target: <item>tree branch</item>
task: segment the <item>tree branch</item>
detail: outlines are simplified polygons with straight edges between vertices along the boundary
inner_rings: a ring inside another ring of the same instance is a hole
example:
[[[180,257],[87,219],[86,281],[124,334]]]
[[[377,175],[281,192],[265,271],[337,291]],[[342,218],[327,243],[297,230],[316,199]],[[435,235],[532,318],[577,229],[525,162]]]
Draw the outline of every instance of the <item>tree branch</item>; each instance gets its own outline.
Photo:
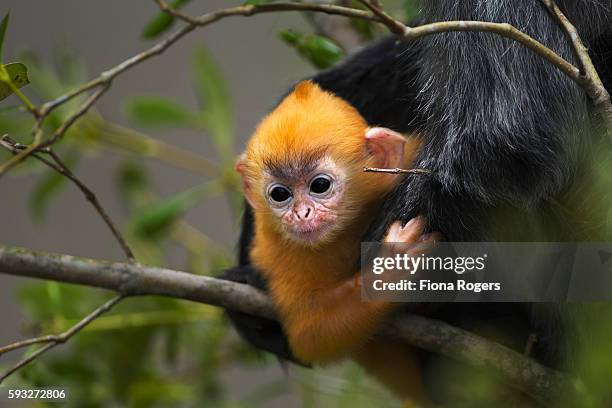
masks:
[[[222,9],[206,13],[198,17],[193,17],[185,14],[169,6],[165,0],[154,0],[161,10],[177,18],[195,26],[205,26],[226,17],[237,16],[244,16],[246,17],[258,14],[274,12],[295,11],[305,12],[303,11],[319,12],[332,15],[339,15],[352,18],[357,18],[380,22],[379,18],[368,12],[354,8],[322,3],[279,2],[273,3],[256,5],[252,4]]]
[[[46,148],[42,150],[52,158],[53,162],[35,153],[32,155],[38,160],[68,179],[80,190],[97,212],[110,230],[124,252],[127,258],[131,261],[135,260],[133,252],[119,230],[115,225],[106,211],[99,201],[96,195],[91,189],[75,176],[72,172],[54,152],[51,148]],[[26,147],[14,142],[6,134],[0,138],[0,146],[5,148],[17,156],[20,151],[26,150]]]
[[[351,20],[338,15],[327,15],[323,13],[309,12],[304,12],[303,15],[313,28],[318,35],[329,37],[337,43],[342,49],[348,53],[353,52],[362,47],[368,42],[368,38],[355,27]],[[322,4],[325,0],[312,0]],[[339,4],[349,3],[345,0]]]
[[[406,35],[409,28],[405,24],[386,13],[379,1],[359,0],[358,1],[371,11],[373,15],[377,17],[381,23],[385,25],[389,30],[389,31],[398,36],[402,37]]]
[[[192,18],[172,9],[162,0],[155,0],[163,10],[183,20],[188,21],[187,25],[176,31],[163,40],[152,47],[126,60],[112,68],[103,72],[96,78],[84,84],[72,91],[44,104],[38,109],[31,110],[37,120],[33,133],[36,135],[33,143],[5,163],[0,166],[0,177],[42,147],[50,146],[62,138],[65,133],[79,118],[85,114],[110,87],[112,80],[120,74],[152,57],[160,54],[177,41],[198,27],[207,25],[229,16],[249,16],[260,13],[284,11],[317,11],[329,14],[337,14],[351,17],[377,20],[371,14],[361,10],[325,4],[289,3],[279,3],[259,5],[248,5],[228,8],[209,13],[197,18]],[[43,142],[41,128],[42,124],[50,112],[74,98],[88,91],[98,88],[55,132],[48,140]]]
[[[385,12],[377,0],[360,0],[370,12],[341,6],[292,2],[232,7],[208,13],[198,17],[191,17],[169,7],[164,0],[154,0],[162,10],[188,23],[152,47],[126,60],[72,91],[44,104],[38,109],[32,106],[26,106],[36,119],[33,143],[16,152],[16,156],[0,166],[0,176],[31,155],[41,160],[37,152],[42,152],[60,139],[71,126],[90,109],[109,88],[115,77],[146,60],[163,52],[174,43],[197,27],[207,25],[229,16],[249,16],[260,13],[284,11],[313,11],[379,22],[401,38],[411,40],[438,33],[453,31],[491,32],[517,41],[548,60],[583,88],[601,110],[609,128],[612,127],[612,104],[575,29],[552,0],[542,0],[570,36],[585,75],[576,67],[547,47],[509,24],[474,21],[450,21],[433,23],[410,28]],[[264,317],[274,318],[272,304],[265,295],[248,286],[159,268],[152,268],[131,264],[87,260],[63,255],[50,255],[0,247],[0,270],[10,274],[42,278],[105,288],[116,291],[123,295],[163,295],[216,305]],[[576,392],[574,384],[563,375],[548,369],[514,351],[438,321],[418,316],[411,316],[391,322],[383,332],[414,345],[477,365],[494,368],[505,376],[507,381],[540,401],[552,401],[565,392]],[[43,140],[42,124],[50,112],[73,98],[95,89],[85,101],[47,140]],[[46,337],[53,340],[16,366],[8,375],[58,344],[66,333],[71,337],[99,315],[121,300],[121,295],[115,302],[104,305],[63,335]],[[88,196],[87,191],[59,161],[53,162],[45,163],[70,178]],[[48,342],[39,337],[20,344],[38,344]],[[15,349],[22,347],[17,344],[6,348]],[[406,172],[401,169],[392,169],[392,172]],[[371,169],[380,171],[389,169]]]
[[[410,28],[409,26],[403,38],[412,40],[435,34],[449,32],[487,32],[497,34],[503,37],[515,40],[550,62],[580,86],[584,87],[584,79],[580,74],[579,69],[540,42],[507,23],[498,23],[479,21],[443,21]]]
[[[362,170],[365,172],[379,173],[398,174],[417,174],[432,175],[432,170],[416,168],[412,169],[392,168],[384,168],[366,167]]]
[[[15,365],[0,375],[0,384],[11,375],[23,367],[27,365],[43,354],[55,347],[67,341],[104,313],[108,312],[112,307],[124,299],[124,296],[120,295],[113,298],[97,308],[91,313],[69,329],[63,333],[58,335],[50,335],[29,339],[11,344],[0,348],[0,356],[8,352],[36,344],[47,343],[42,347],[20,361]]]
[[[609,96],[603,87],[593,86],[593,81],[586,81],[584,76],[580,75],[580,70],[546,46],[509,24],[475,21],[452,21],[438,22],[410,28],[385,12],[378,1],[359,0],[372,12],[329,4],[288,2],[256,5],[245,5],[227,8],[207,13],[199,17],[191,17],[171,7],[163,0],[154,0],[162,11],[189,23],[154,46],[126,60],[101,74],[96,78],[72,91],[42,105],[40,109],[33,109],[37,121],[34,131],[35,137],[34,142],[19,154],[0,166],[0,177],[17,164],[42,147],[51,145],[61,138],[71,125],[88,111],[93,104],[106,92],[115,77],[136,65],[156,55],[160,54],[181,38],[198,27],[205,26],[229,16],[251,16],[256,14],[285,11],[310,11],[375,21],[385,25],[392,32],[404,39],[411,40],[438,33],[453,31],[491,32],[517,41],[543,57],[557,67],[569,77],[586,90],[589,95],[601,109],[607,122],[612,126],[612,107]],[[41,124],[51,111],[82,93],[98,87],[100,88],[85,102],[77,112],[67,119],[47,142],[42,142]],[[552,0],[541,0],[548,3]]]
[[[393,33],[405,40],[413,40],[435,34],[447,32],[487,32],[496,34],[519,42],[547,60],[558,68],[581,86],[585,86],[584,79],[580,74],[580,70],[540,42],[509,24],[478,21],[445,21],[432,23],[414,27],[410,27],[386,13],[379,5],[367,0],[360,0],[372,13],[361,10],[327,4],[293,3],[277,3],[258,5],[248,5],[225,9],[207,13],[199,17],[192,17],[172,8],[163,0],[154,0],[161,10],[194,26],[204,26],[228,16],[250,16],[255,14],[276,11],[316,11],[379,22],[384,25]]]
[[[356,9],[328,4],[296,3],[292,2],[257,5],[247,5],[210,12],[198,17],[192,17],[172,8],[163,0],[154,0],[163,11],[186,22],[191,26],[204,26],[225,17],[238,15],[249,16],[259,13],[278,11],[313,11],[379,22],[400,38],[406,40],[413,40],[430,35],[447,32],[489,32],[514,40],[525,46],[551,63],[582,88],[593,101],[605,124],[607,132],[612,136],[612,102],[609,94],[603,85],[583,43],[574,27],[553,0],[541,0],[566,31],[573,45],[582,69],[578,68],[540,42],[510,24],[479,21],[445,21],[410,27],[388,14],[378,0],[359,0],[371,13]]]
[[[165,296],[213,305],[274,320],[276,316],[271,300],[262,292],[248,285],[161,268],[125,263],[92,260],[65,255],[58,255],[0,246],[0,273],[84,285],[112,290],[123,296],[152,295]],[[576,388],[571,379],[560,373],[545,367],[523,355],[503,346],[437,320],[415,315],[408,315],[392,320],[383,330],[382,334],[401,340],[409,344],[481,367],[490,368],[501,375],[507,383],[525,392],[539,401],[550,402],[557,400],[560,395],[577,394]],[[20,347],[16,344],[6,348],[15,349]]]
[[[608,132],[612,137],[612,102],[609,94],[605,88],[588,52],[587,48],[584,44],[576,28],[564,14],[554,0],[541,0],[555,19],[557,20],[565,32],[572,45],[581,68],[580,73],[583,78],[583,87],[599,111],[602,118],[605,121]]]
[[[103,72],[96,78],[84,84],[72,91],[44,104],[37,110],[38,116],[34,131],[35,137],[34,142],[10,160],[0,166],[0,177],[16,165],[41,148],[48,146],[58,141],[75,122],[86,113],[109,88],[112,81],[115,77],[136,65],[152,57],[160,54],[181,38],[197,27],[193,25],[188,25],[171,34],[167,38],[148,49],[126,60],[112,68]],[[42,142],[42,123],[50,112],[74,98],[94,88],[100,88],[92,94],[79,109],[64,122],[46,142]]]
[[[95,260],[60,254],[54,254],[0,246],[0,273],[76,284],[111,290],[127,296],[150,295],[166,296],[208,304],[268,318],[275,319],[275,313],[271,302],[265,294],[249,286],[218,279],[162,268],[145,266],[137,264]]]

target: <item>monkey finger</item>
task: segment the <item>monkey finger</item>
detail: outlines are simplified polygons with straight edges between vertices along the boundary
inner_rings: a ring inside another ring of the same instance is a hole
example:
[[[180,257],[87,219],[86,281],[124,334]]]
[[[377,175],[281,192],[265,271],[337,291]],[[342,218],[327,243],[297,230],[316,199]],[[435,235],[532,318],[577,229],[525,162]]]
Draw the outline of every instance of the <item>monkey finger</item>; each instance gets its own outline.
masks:
[[[395,243],[416,243],[421,235],[422,235],[426,225],[426,219],[422,216],[417,216],[409,221],[406,225],[402,227],[399,221],[396,222],[391,225],[384,240],[385,243],[397,242]]]
[[[418,242],[405,247],[403,252],[409,255],[414,256],[418,256],[422,255],[427,254],[435,247],[437,243],[443,240],[442,234],[435,232],[421,235]]]
[[[383,242],[387,243],[390,242],[400,242],[400,232],[402,228],[401,222],[399,221],[395,221],[394,223],[390,225],[388,229],[384,239],[383,238]]]

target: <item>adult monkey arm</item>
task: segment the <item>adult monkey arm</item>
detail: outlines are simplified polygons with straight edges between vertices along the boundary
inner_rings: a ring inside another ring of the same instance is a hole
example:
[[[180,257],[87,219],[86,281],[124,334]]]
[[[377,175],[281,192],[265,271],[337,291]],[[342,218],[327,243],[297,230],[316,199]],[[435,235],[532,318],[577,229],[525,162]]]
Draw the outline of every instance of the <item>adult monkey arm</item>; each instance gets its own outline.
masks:
[[[568,187],[590,153],[592,132],[589,101],[584,91],[551,64],[516,42],[487,33],[454,33],[437,34],[420,39],[420,67],[417,77],[419,93],[416,100],[427,120],[424,130],[425,144],[415,166],[433,171],[435,178],[406,178],[389,202],[371,237],[380,237],[389,223],[400,214],[405,221],[419,213],[426,214],[432,228],[443,232],[449,241],[481,240],[488,232],[482,222],[484,209],[504,204],[530,211],[559,194]],[[539,1],[523,0],[469,0],[458,2],[434,0],[423,3],[422,18],[427,22],[450,20],[477,20],[509,23],[521,29],[570,61],[575,62],[572,46],[564,32]],[[579,29],[587,44],[594,43],[609,30],[612,3],[585,0],[559,2]],[[611,51],[609,42],[603,52]]]
[[[421,39],[417,102],[427,120],[422,131],[425,142],[414,167],[430,169],[436,176],[431,178],[407,177],[387,201],[368,238],[374,240],[383,235],[387,225],[399,218],[405,221],[418,214],[424,214],[430,222],[430,228],[440,231],[450,241],[504,240],[509,241],[561,241],[600,240],[604,238],[600,220],[590,207],[587,219],[579,213],[577,219],[570,219],[567,212],[552,210],[557,202],[590,184],[594,150],[594,146],[604,144],[591,104],[583,90],[549,63],[516,42],[486,33],[445,33]],[[458,2],[434,0],[423,3],[422,18],[426,21],[457,20],[478,20],[510,23],[542,42],[568,60],[575,61],[571,43],[564,32],[539,1],[523,0],[469,0]],[[504,310],[510,310],[527,318],[528,329],[539,335],[533,356],[550,365],[564,366],[575,351],[571,314],[560,305],[497,305]],[[612,2],[581,1],[558,1],[592,51],[605,84],[610,84],[610,70],[602,63],[611,51]],[[464,322],[492,312],[497,306],[485,305],[478,311],[468,305],[442,305],[438,312],[447,322],[465,327]],[[520,224],[520,231],[499,225],[513,215]]]

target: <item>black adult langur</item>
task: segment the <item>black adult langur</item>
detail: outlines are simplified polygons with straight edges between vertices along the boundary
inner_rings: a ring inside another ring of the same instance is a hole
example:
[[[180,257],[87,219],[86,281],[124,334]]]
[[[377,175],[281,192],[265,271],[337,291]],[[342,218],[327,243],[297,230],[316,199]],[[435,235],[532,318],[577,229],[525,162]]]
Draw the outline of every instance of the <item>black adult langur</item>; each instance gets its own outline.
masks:
[[[520,44],[491,33],[444,33],[409,42],[397,42],[395,38],[383,39],[369,46],[337,67],[314,76],[312,80],[351,103],[371,125],[388,127],[403,133],[416,132],[424,135],[424,145],[413,166],[431,170],[434,177],[408,176],[387,199],[378,219],[363,240],[380,240],[391,223],[398,219],[405,222],[419,214],[426,215],[431,230],[439,231],[450,241],[507,240],[524,241],[598,240],[603,238],[596,214],[580,220],[554,209],[589,180],[593,146],[601,143],[598,120],[584,91],[550,63]],[[571,324],[564,309],[557,305],[463,304],[441,305],[427,308],[431,315],[468,329],[498,325],[500,342],[522,351],[529,333],[535,333],[538,338],[533,356],[546,364],[560,368],[566,367],[574,346]],[[576,63],[571,44],[566,35],[541,2],[536,0],[473,0],[453,1],[431,0],[423,3],[419,21],[474,20],[510,23],[540,41],[566,59]],[[591,0],[567,1],[557,2],[577,28],[590,50],[606,86],[612,83],[609,61],[612,50],[612,2]],[[278,323],[241,314],[229,313],[239,332],[255,345],[289,360],[292,356]],[[224,277],[265,289],[265,282],[250,265],[248,251],[253,232],[252,214],[247,206],[240,241],[240,266],[228,271]],[[509,228],[517,219],[521,223],[519,231]],[[446,364],[436,357],[433,365]]]

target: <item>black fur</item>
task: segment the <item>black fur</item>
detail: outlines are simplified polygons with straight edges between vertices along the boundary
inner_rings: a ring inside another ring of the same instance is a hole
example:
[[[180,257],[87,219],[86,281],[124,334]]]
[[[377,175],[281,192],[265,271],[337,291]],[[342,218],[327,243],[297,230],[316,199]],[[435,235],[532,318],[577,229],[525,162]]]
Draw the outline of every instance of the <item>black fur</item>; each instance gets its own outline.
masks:
[[[406,221],[419,213],[427,215],[432,229],[443,231],[449,241],[476,240],[482,237],[482,208],[501,203],[531,209],[559,194],[570,184],[579,164],[585,157],[590,139],[587,96],[578,86],[551,64],[517,42],[487,33],[444,33],[419,40],[422,49],[418,75],[419,94],[416,102],[427,119],[425,128],[426,142],[415,166],[431,169],[436,174],[435,178],[407,177],[389,201],[371,236],[378,239],[385,232],[388,225],[399,217]],[[465,0],[457,2],[435,0],[425,2],[424,14],[426,21],[457,20],[477,20],[510,23],[537,39],[571,62],[575,59],[568,40],[558,25],[549,15],[540,1],[524,0]],[[572,3],[571,9],[582,9]],[[596,6],[597,19],[602,19]]]
[[[567,221],[547,209],[548,205],[580,182],[583,164],[589,160],[596,128],[589,100],[581,89],[548,62],[516,42],[488,33],[446,33],[408,43],[389,38],[374,43],[340,65],[313,77],[320,86],[342,97],[356,107],[371,125],[386,126],[404,133],[419,132],[425,136],[425,144],[414,166],[432,170],[436,177],[408,176],[388,198],[379,216],[364,239],[379,240],[392,222],[398,219],[406,221],[418,214],[424,214],[430,222],[430,229],[440,231],[450,242],[491,239],[490,215],[502,208],[526,217],[550,217],[555,228],[546,238],[552,241],[572,238],[560,225],[572,229]],[[535,355],[548,365],[563,366],[560,355],[568,351],[565,314],[555,305],[479,305],[453,304],[434,307],[434,316],[466,328],[481,326],[484,321],[492,324],[511,315],[518,323],[510,325],[519,332],[511,346],[520,350],[528,333],[536,332],[541,340],[536,346]],[[524,31],[572,62],[576,60],[565,34],[538,0],[427,0],[420,16],[425,22],[457,19],[507,22]],[[578,28],[590,47],[604,83],[612,85],[612,2],[592,0],[566,1],[558,2]],[[287,357],[288,348],[279,325],[261,335],[247,335],[257,346]],[[240,243],[241,272],[258,273],[249,266],[248,252],[253,230],[251,210],[247,208]],[[505,240],[520,239],[511,235]]]

